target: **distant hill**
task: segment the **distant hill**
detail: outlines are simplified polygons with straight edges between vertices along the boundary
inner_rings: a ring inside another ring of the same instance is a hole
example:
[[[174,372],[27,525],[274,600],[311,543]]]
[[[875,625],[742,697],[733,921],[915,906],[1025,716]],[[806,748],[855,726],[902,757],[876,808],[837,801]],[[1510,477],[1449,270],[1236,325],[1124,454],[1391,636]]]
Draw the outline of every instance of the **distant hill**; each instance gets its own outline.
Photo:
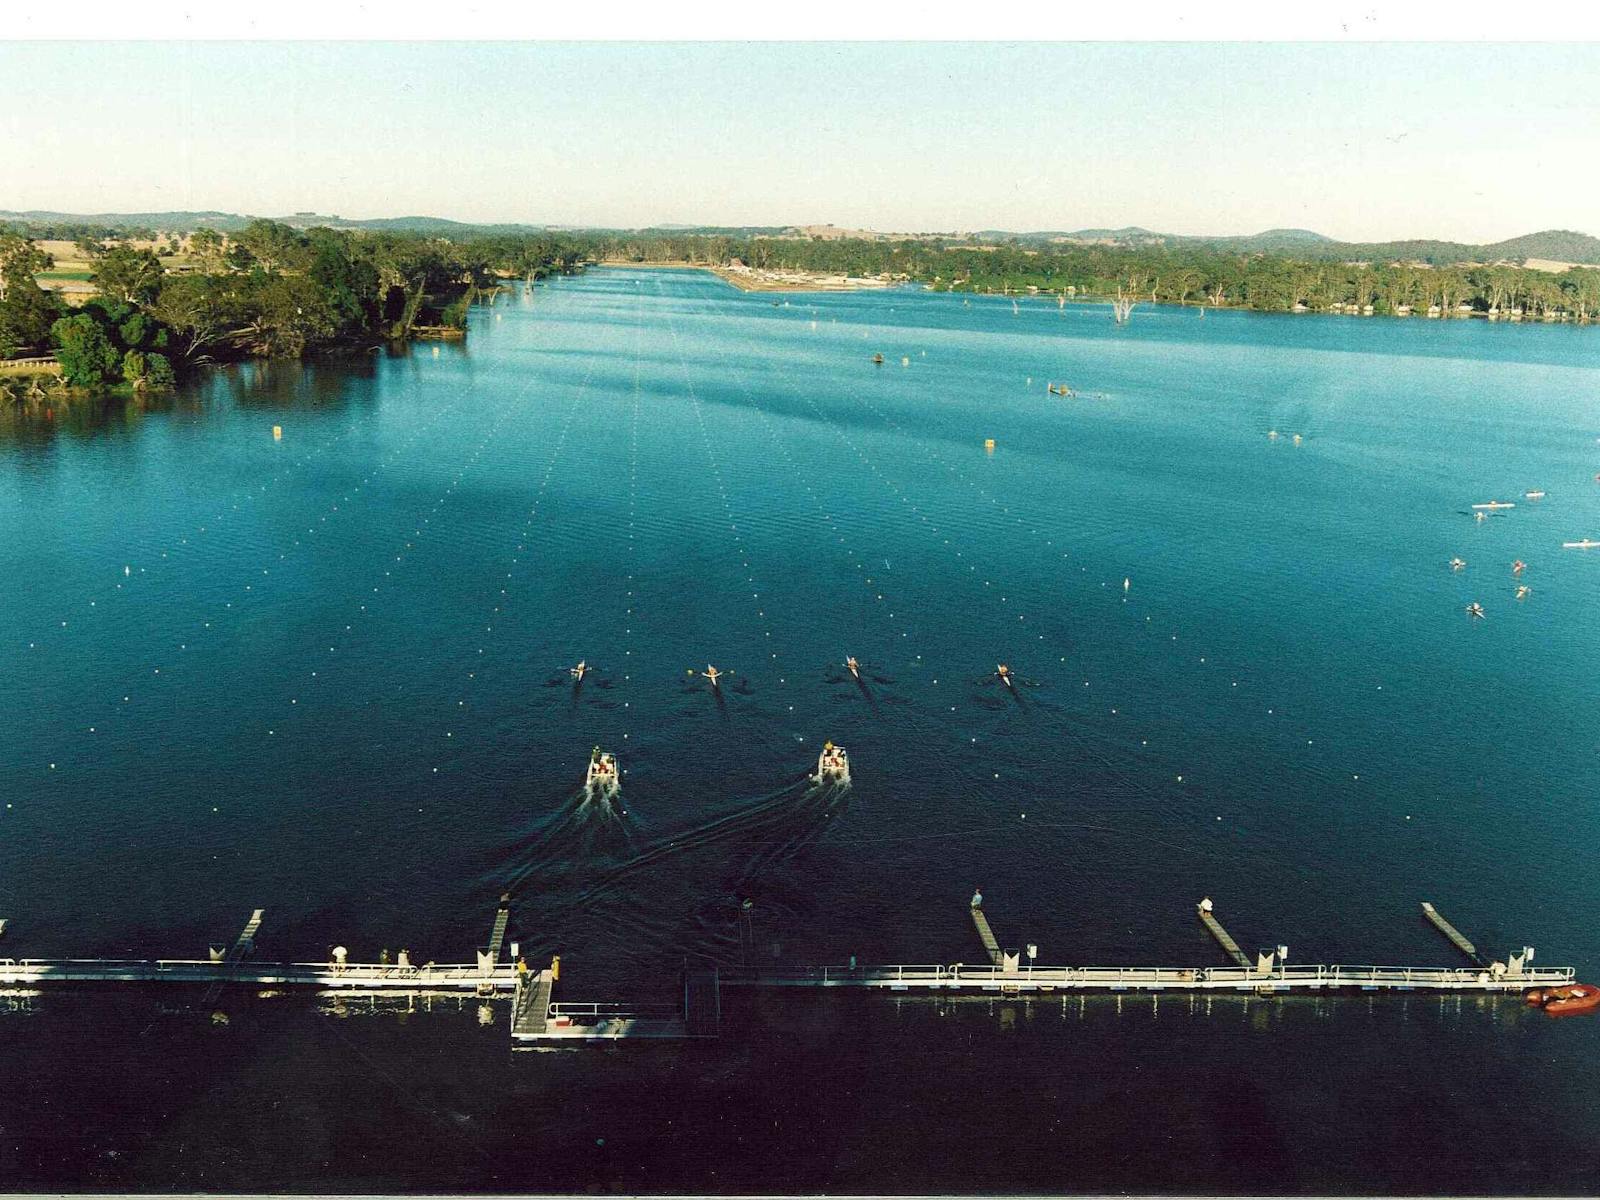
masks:
[[[1308,229],[1276,228],[1249,235],[1204,236],[1163,234],[1138,226],[1121,227],[1015,232],[1000,230],[979,230],[970,237],[983,242],[1014,242],[1036,247],[1077,244],[1138,248],[1163,245],[1206,247],[1248,254],[1279,254],[1328,260],[1417,261],[1439,266],[1466,263],[1520,262],[1529,259],[1600,266],[1600,238],[1572,230],[1546,230],[1487,244],[1468,244],[1428,238],[1368,243],[1340,242]],[[303,229],[317,225],[346,229],[425,233],[449,238],[481,234],[533,234],[558,231],[621,234],[717,235],[732,237],[781,236],[796,230],[793,226],[723,226],[666,224],[642,229],[513,223],[479,224],[427,216],[357,219],[307,212],[272,218]],[[37,235],[72,236],[71,229],[128,229],[185,232],[205,226],[229,233],[244,228],[254,216],[216,211],[75,214],[40,210],[0,212],[0,223],[15,223],[35,230]]]
[[[1548,230],[1510,239],[1483,247],[1484,251],[1498,258],[1515,259],[1537,258],[1600,265],[1600,239],[1580,232],[1567,230]]]

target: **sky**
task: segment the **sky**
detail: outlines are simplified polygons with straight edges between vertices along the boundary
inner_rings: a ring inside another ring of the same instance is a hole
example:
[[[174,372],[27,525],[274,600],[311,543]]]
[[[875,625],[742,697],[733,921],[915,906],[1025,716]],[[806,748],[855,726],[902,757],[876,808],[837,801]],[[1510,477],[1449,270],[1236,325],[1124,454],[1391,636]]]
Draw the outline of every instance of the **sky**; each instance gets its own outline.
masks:
[[[1431,236],[1479,243],[1552,227],[1600,233],[1600,45],[1317,43],[763,43],[111,42],[6,41],[0,55],[0,209],[78,212],[217,210],[275,217],[303,210],[352,217],[431,215],[463,220],[633,227],[667,223],[749,225],[826,224],[891,231],[1041,230],[1133,225],[1174,234],[1234,234],[1297,226],[1349,241]]]

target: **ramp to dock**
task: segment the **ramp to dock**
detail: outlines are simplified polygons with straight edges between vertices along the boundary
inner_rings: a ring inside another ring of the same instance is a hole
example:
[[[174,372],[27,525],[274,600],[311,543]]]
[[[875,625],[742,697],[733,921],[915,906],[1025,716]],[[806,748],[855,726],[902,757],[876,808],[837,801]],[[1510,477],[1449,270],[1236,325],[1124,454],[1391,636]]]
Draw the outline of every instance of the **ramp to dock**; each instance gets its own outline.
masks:
[[[236,940],[226,953],[220,965],[224,967],[236,966],[253,950],[255,936],[261,925],[265,910],[258,908],[253,911],[246,924]],[[226,978],[218,978],[207,991],[202,1000],[202,1006],[208,1006],[215,1002],[222,989],[228,981]]]
[[[1472,942],[1465,938],[1430,902],[1421,902],[1421,908],[1426,918],[1459,950],[1473,963],[1481,967],[1488,967],[1488,963],[1480,954]]]
[[[512,1040],[535,1040],[543,1037],[547,1031],[554,980],[552,970],[546,969],[533,974],[518,974],[512,1024]]]
[[[1226,954],[1242,969],[1249,971],[1254,966],[1241,950],[1236,942],[1220,924],[1213,914],[1208,901],[1203,900],[1197,907],[1197,913],[1201,921],[1212,935]]]
[[[1003,954],[981,907],[975,904],[970,906],[971,917],[980,939],[993,965],[997,967],[1003,963]]]

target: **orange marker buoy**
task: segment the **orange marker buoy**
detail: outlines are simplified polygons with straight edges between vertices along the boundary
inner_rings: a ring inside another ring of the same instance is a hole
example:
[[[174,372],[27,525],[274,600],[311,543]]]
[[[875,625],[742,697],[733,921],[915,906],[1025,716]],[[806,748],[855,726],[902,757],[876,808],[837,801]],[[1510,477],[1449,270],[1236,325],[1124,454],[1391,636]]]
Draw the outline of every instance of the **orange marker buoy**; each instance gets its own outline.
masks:
[[[282,427],[274,424],[272,432],[274,440],[279,442],[282,438]]]

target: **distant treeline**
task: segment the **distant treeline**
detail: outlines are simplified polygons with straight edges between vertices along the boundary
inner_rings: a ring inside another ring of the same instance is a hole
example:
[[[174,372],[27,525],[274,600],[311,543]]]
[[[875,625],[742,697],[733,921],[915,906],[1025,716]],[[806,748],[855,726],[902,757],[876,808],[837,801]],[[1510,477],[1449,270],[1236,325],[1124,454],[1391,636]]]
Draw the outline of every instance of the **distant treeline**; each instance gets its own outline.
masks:
[[[751,267],[904,278],[948,290],[1019,293],[1029,291],[1098,297],[1123,295],[1136,301],[1240,307],[1265,311],[1330,310],[1352,306],[1382,314],[1425,312],[1434,305],[1445,315],[1459,315],[1463,304],[1476,313],[1590,321],[1600,317],[1600,269],[1585,268],[1553,273],[1506,265],[1428,267],[1405,262],[1351,263],[1299,258],[1283,254],[1229,252],[1201,246],[1067,246],[1033,249],[1004,243],[981,249],[928,241],[752,239],[667,235],[596,236],[585,239],[595,257],[631,261],[678,261],[722,265],[738,260]]]
[[[70,307],[34,279],[53,264],[31,237],[0,231],[0,359],[54,352],[68,385],[90,388],[124,385],[137,389],[164,386],[184,371],[202,363],[252,356],[296,357],[318,350],[407,338],[418,325],[463,326],[470,303],[505,276],[533,277],[580,266],[584,251],[554,238],[531,235],[484,236],[460,242],[421,235],[312,228],[304,231],[263,219],[228,237],[205,227],[189,235],[181,263],[171,270],[153,251],[122,240],[104,246],[93,230],[78,239],[79,250],[90,257],[96,295],[80,307]]]

